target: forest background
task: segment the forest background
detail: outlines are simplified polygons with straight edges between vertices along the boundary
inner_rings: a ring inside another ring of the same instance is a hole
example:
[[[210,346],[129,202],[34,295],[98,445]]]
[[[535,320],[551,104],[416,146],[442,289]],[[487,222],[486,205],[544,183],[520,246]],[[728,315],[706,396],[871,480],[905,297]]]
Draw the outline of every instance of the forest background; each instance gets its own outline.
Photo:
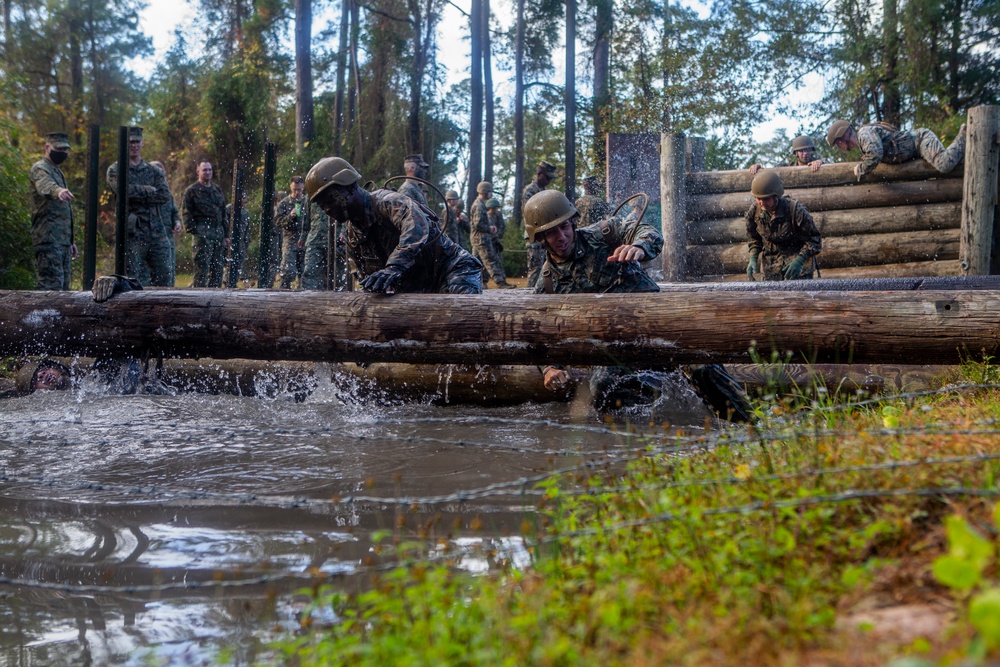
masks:
[[[605,133],[670,131],[708,137],[708,169],[742,168],[755,161],[769,166],[787,160],[791,136],[809,133],[825,151],[825,125],[838,116],[858,122],[886,121],[905,127],[930,127],[946,140],[955,135],[969,107],[1000,102],[1000,0],[708,0],[704,3],[638,0],[217,0],[187,0],[195,15],[146,77],[131,66],[154,55],[151,38],[141,28],[142,0],[3,0],[0,57],[0,288],[32,288],[34,283],[27,170],[40,155],[45,132],[67,131],[74,149],[63,169],[75,194],[76,239],[82,239],[87,126],[101,125],[101,175],[117,156],[117,127],[137,124],[147,129],[143,157],[163,161],[176,199],[194,179],[197,161],[209,159],[229,201],[235,160],[247,165],[250,215],[259,219],[264,144],[278,146],[278,190],[324,155],[342,155],[376,184],[401,172],[403,155],[421,152],[431,165],[429,180],[472,198],[478,180],[492,180],[516,231],[519,193],[541,158],[561,165],[557,187],[573,197],[583,176],[603,174]],[[98,271],[110,272],[114,203],[102,182]],[[777,115],[803,120],[766,137],[754,136],[753,129]],[[807,78],[824,81],[819,101],[799,101]],[[178,272],[190,261],[190,240],[178,244]],[[457,53],[464,59],[465,78],[448,81]],[[256,231],[250,247],[251,273],[259,250]],[[334,17],[315,26],[313,16]]]

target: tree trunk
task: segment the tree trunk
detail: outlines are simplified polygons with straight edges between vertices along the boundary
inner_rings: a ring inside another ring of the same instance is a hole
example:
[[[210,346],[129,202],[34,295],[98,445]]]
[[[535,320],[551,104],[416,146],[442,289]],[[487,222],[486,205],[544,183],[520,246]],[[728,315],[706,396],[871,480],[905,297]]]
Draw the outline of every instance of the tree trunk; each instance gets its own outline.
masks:
[[[421,152],[420,122],[422,85],[425,60],[423,41],[424,22],[430,20],[429,14],[424,17],[420,0],[408,0],[408,5],[412,45],[412,55],[411,68],[409,74],[409,101],[407,141],[408,145],[407,152],[412,154]]]
[[[334,119],[333,155],[343,156],[344,110],[347,51],[350,10],[349,9],[349,0],[341,0],[341,13],[337,62]]]
[[[468,180],[469,186],[466,196],[466,208],[469,209],[477,195],[476,186],[482,179],[483,90],[482,73],[483,52],[482,48],[483,0],[472,0],[470,16],[470,82],[471,88],[470,111],[470,123]]]
[[[482,0],[483,4],[482,39],[483,65],[484,101],[485,106],[484,151],[484,180],[493,181],[495,117],[495,105],[492,74],[490,23],[491,12],[490,5],[490,0]]]
[[[503,364],[617,364],[646,367],[715,361],[749,363],[751,345],[766,359],[773,352],[812,362],[952,364],[1000,352],[1000,290],[817,291],[804,298],[802,291],[701,291],[692,289],[627,295],[539,295],[522,292],[468,296],[427,294],[378,295],[313,291],[282,293],[266,290],[147,290],[124,293],[100,305],[86,292],[0,291],[0,354],[165,354],[169,356],[367,362]]]
[[[962,50],[963,34],[963,0],[953,0],[953,6],[951,20],[950,42],[948,52],[948,85],[950,109],[954,112],[960,109],[964,106],[960,97],[962,83],[960,71],[964,57]]]
[[[606,155],[606,148],[604,136],[604,116],[610,104],[610,51],[611,33],[613,26],[613,0],[596,0],[595,37],[593,51],[594,82],[592,119],[594,138],[593,144],[595,159],[595,172],[603,173],[605,169]]]
[[[360,28],[359,5],[353,0],[345,0],[349,3],[350,11],[350,67],[352,84],[348,87],[347,115],[345,122],[345,132],[353,131],[356,120],[358,125],[356,132],[357,141],[352,154],[352,162],[357,162],[359,156],[363,155],[364,149],[362,130],[361,124],[357,117],[357,101],[361,93],[361,83],[360,68],[358,58],[358,47]]]
[[[303,146],[311,142],[314,134],[313,88],[311,62],[312,0],[295,0],[296,103],[296,152],[301,154]]]
[[[576,199],[575,190],[576,167],[575,160],[576,142],[575,119],[576,108],[575,73],[576,15],[576,0],[566,0],[566,46],[565,114],[565,165],[564,190],[567,197],[572,201]]]
[[[524,34],[525,30],[524,17],[524,8],[525,0],[517,0],[517,9],[515,43],[515,83],[514,120],[515,167],[514,172],[515,180],[513,216],[514,224],[518,227],[522,226],[521,203],[522,192],[525,186],[524,181],[525,154],[524,115]]]
[[[71,86],[71,104],[70,125],[72,129],[74,143],[80,145],[82,137],[82,126],[84,121],[83,86],[83,59],[81,41],[81,16],[79,4],[79,0],[69,0],[67,7],[69,47],[70,51]]]
[[[897,0],[883,0],[883,96],[881,114],[883,120],[897,126],[900,125],[901,105],[897,67],[898,63],[899,47]]]
[[[97,29],[95,25],[94,6],[95,0],[89,0],[88,24],[87,28],[90,41],[90,55],[94,101],[92,112],[94,123],[102,126],[106,125],[105,106],[105,92],[101,74],[102,70],[101,63],[102,59],[98,54],[97,40],[96,35]]]

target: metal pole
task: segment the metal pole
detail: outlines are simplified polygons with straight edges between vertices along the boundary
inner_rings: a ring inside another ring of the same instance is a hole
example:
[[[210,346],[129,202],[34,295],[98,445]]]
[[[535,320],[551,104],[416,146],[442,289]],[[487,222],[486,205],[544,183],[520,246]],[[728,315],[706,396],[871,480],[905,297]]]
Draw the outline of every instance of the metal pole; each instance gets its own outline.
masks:
[[[238,158],[234,163],[234,170],[232,204],[232,218],[230,222],[230,255],[227,287],[234,288],[238,286],[238,281],[242,273],[242,267],[247,249],[243,245],[244,236],[243,219],[244,174],[241,162]]]
[[[273,233],[274,188],[276,165],[276,148],[274,143],[268,142],[265,147],[263,193],[262,197],[260,247],[260,256],[258,286],[270,289],[272,285],[261,284],[264,277],[270,275],[272,263],[278,259],[271,257],[271,237]]]
[[[86,176],[86,202],[83,261],[83,275],[82,286],[84,290],[92,289],[96,273],[96,251],[97,223],[99,206],[98,201],[100,176],[99,172],[100,134],[100,125],[90,124],[88,130],[88,158]]]
[[[116,203],[116,239],[115,272],[119,275],[125,275],[126,271],[127,232],[126,227],[128,212],[128,191],[129,157],[129,126],[119,126],[118,153],[117,192]]]
[[[576,0],[566,0],[566,52],[565,111],[566,115],[565,122],[565,166],[564,189],[566,195],[571,201],[575,201],[575,181],[576,175],[575,152],[576,148],[575,121],[576,106],[575,101],[575,51],[576,29]]]

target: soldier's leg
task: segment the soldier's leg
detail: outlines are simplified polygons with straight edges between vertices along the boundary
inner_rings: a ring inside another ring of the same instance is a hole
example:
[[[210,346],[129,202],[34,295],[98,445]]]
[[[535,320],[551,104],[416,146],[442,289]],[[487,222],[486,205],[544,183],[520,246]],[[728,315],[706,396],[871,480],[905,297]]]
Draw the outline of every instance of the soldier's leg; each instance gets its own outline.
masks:
[[[211,239],[211,247],[209,269],[208,287],[215,288],[220,288],[222,284],[223,273],[225,265],[225,258],[226,248],[224,244],[223,239],[220,237]]]
[[[327,263],[327,248],[325,244],[314,243],[305,247],[304,266],[301,281],[302,289],[317,290],[326,289]]]
[[[481,258],[488,270],[493,280],[499,285],[506,284],[506,278],[501,257],[497,251],[493,239],[487,239],[487,243],[484,246],[483,250],[485,257]]]
[[[167,239],[169,247],[168,268],[168,279],[167,286],[174,287],[176,279],[176,241],[172,236]]]
[[[483,293],[482,277],[483,267],[480,261],[470,255],[463,253],[452,260],[448,269],[446,283],[440,291],[444,293],[457,294],[479,294]]]
[[[210,255],[211,249],[209,246],[209,242],[203,234],[196,234],[194,238],[194,248],[195,252],[194,261],[194,270],[193,287],[206,287],[208,284]]]
[[[34,246],[37,276],[37,290],[64,290],[64,263],[56,245],[49,244],[40,244]]]
[[[950,147],[945,149],[942,143],[931,130],[924,128],[913,130],[915,141],[919,155],[926,161],[936,168],[940,173],[949,173],[964,159],[966,132],[960,132]]]
[[[148,242],[143,238],[135,235],[129,235],[127,240],[126,259],[126,264],[125,271],[127,276],[132,277],[139,281],[140,285],[145,287],[150,285],[150,274],[149,267],[147,263],[147,256],[150,246]]]
[[[146,257],[149,268],[150,285],[157,286],[172,286],[171,255],[171,244],[165,236],[150,242]]]

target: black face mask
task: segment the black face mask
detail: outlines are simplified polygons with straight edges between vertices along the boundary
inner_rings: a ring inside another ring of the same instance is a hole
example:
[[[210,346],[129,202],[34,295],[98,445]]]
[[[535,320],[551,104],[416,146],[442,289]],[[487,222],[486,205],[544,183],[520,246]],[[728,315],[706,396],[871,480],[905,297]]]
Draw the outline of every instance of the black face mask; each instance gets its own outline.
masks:
[[[68,157],[68,151],[51,150],[49,154],[50,160],[56,165],[61,165]]]

